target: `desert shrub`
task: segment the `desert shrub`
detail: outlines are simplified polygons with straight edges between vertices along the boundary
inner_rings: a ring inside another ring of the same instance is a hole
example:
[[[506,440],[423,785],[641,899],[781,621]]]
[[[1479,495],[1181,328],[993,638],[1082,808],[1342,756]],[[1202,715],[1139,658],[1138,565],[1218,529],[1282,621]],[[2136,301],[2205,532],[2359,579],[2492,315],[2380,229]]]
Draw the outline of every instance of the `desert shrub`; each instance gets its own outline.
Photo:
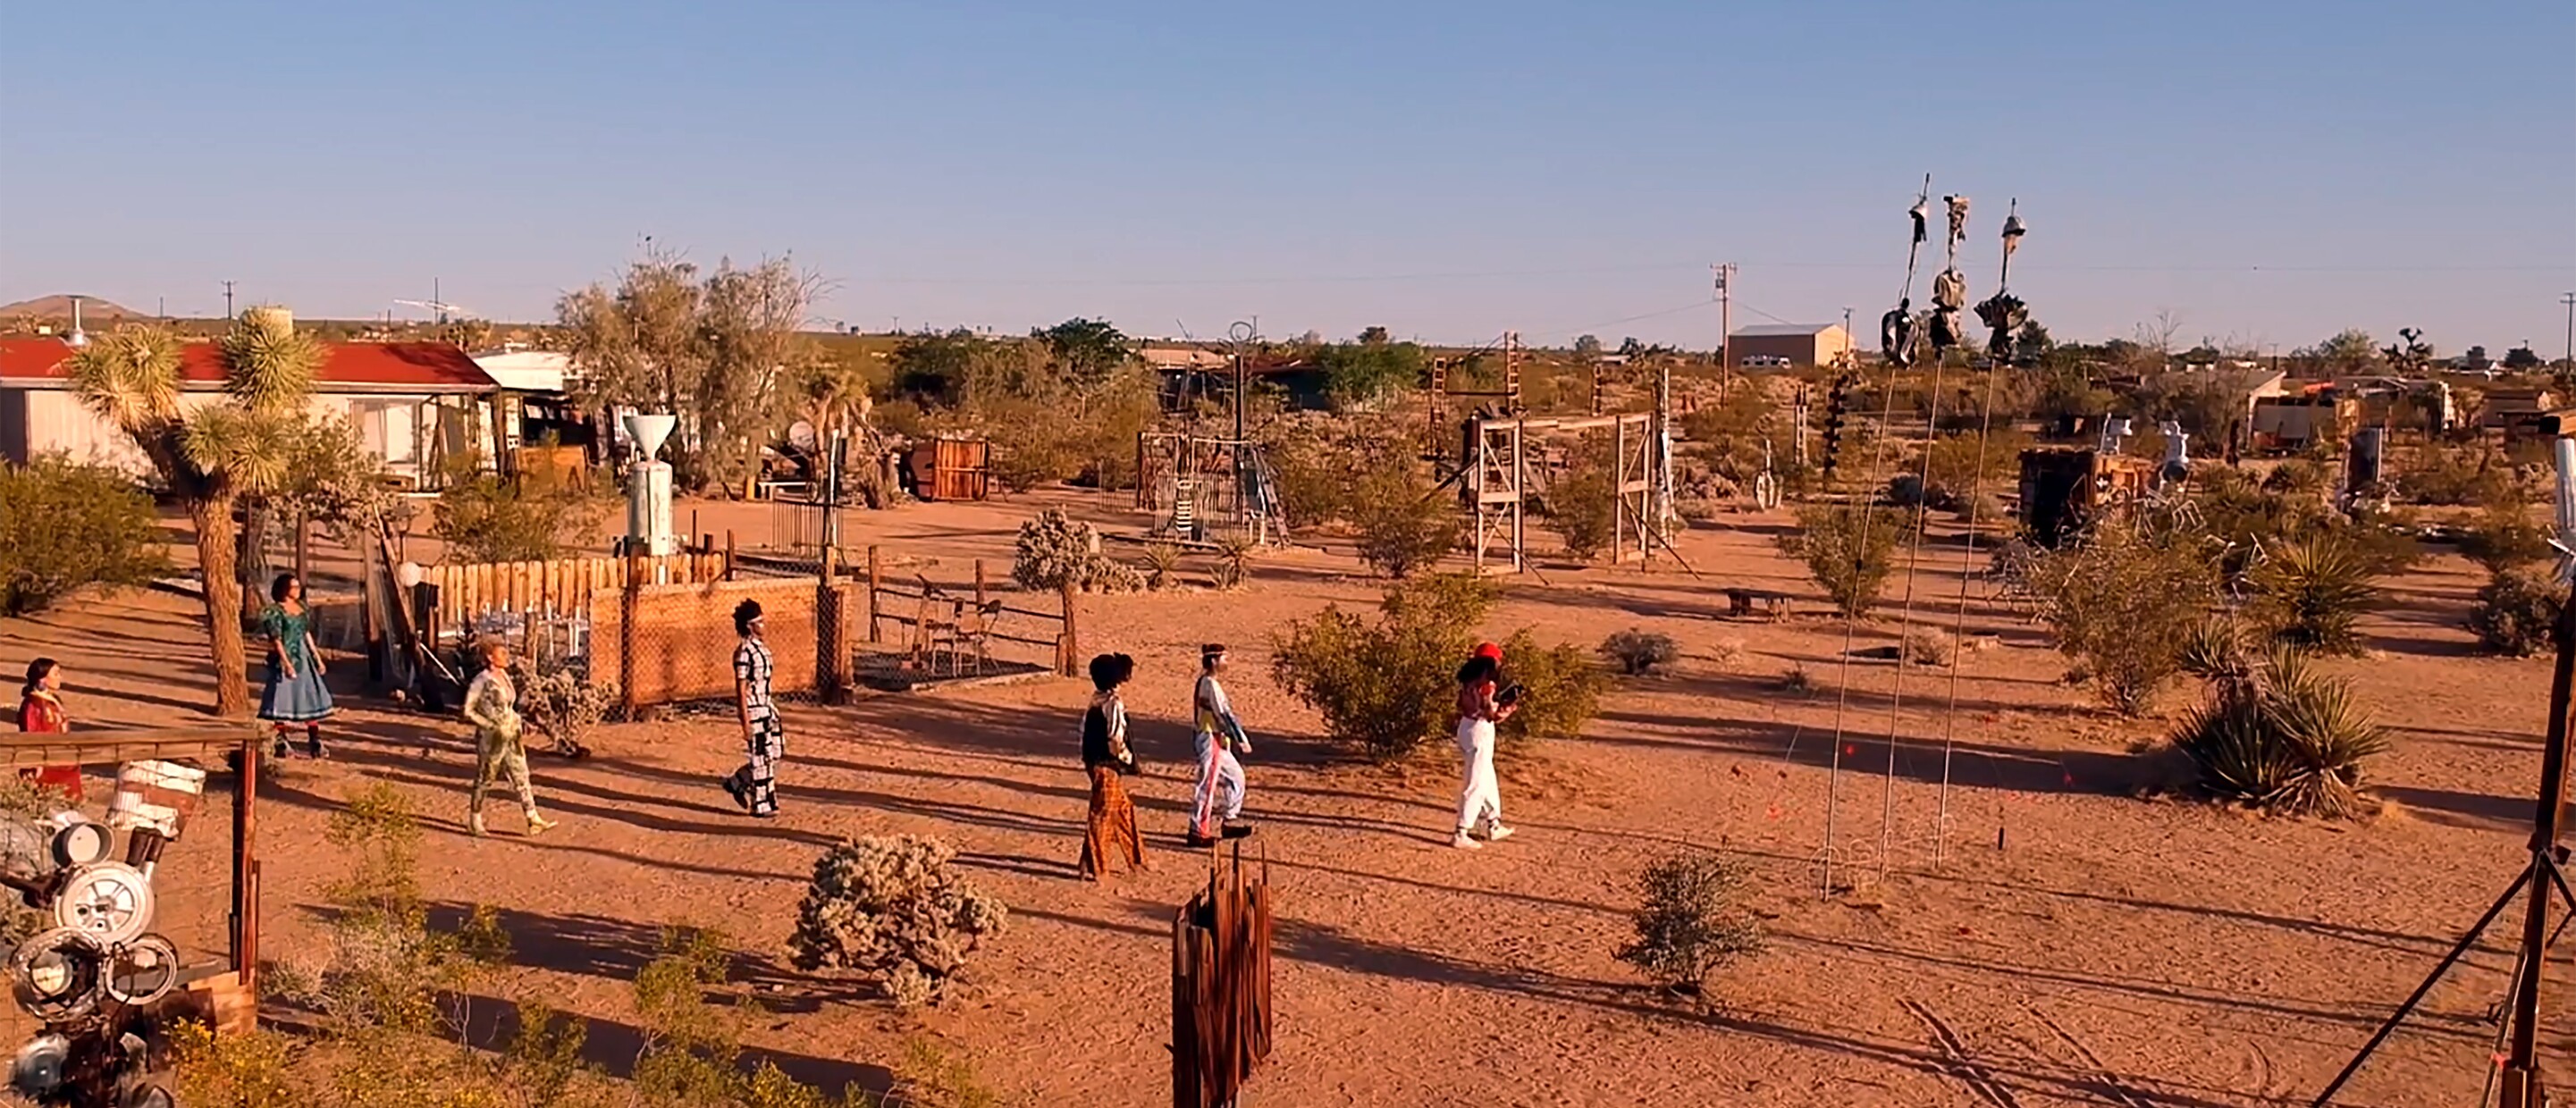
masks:
[[[1523,629],[1504,640],[1504,679],[1523,688],[1519,709],[1497,728],[1500,739],[1509,740],[1574,737],[1595,716],[1607,679],[1589,652],[1574,643],[1541,644],[1530,630]]]
[[[1176,583],[1174,579],[1182,560],[1182,550],[1178,544],[1170,541],[1154,541],[1146,544],[1144,570],[1148,587],[1157,590],[1164,589]]]
[[[178,1024],[171,1032],[171,1060],[179,1076],[178,1091],[181,1103],[219,1108],[300,1108],[310,1102],[293,1079],[290,1063],[291,1039],[283,1033],[262,1027],[247,1035],[218,1037],[203,1022],[189,1021]]]
[[[2552,529],[2535,520],[2518,501],[2508,499],[2490,503],[2472,526],[2461,532],[2460,550],[2494,575],[2516,565],[2551,560],[2556,556],[2550,544]]]
[[[1004,904],[952,870],[953,849],[931,838],[905,835],[849,839],[827,851],[816,863],[790,944],[795,964],[805,971],[831,970],[877,985],[901,1008],[937,1003],[980,942],[1003,933],[1008,918]]]
[[[1609,635],[1597,649],[1598,653],[1618,667],[1620,673],[1628,675],[1649,674],[1679,658],[1679,647],[1670,635],[1631,628]]]
[[[1491,584],[1467,575],[1435,575],[1400,583],[1386,591],[1374,622],[1332,604],[1308,619],[1293,621],[1274,636],[1273,674],[1288,692],[1318,711],[1329,736],[1382,760],[1400,759],[1433,735],[1443,733],[1454,710],[1454,670],[1475,645],[1469,630],[1490,610],[1494,594]]]
[[[2028,578],[2060,651],[2090,679],[2107,705],[2130,715],[2141,714],[2179,667],[2179,647],[2216,594],[2217,573],[2193,534],[2153,533],[2133,525],[2105,523],[2090,529],[2072,545],[2039,554]]]
[[[2370,582],[2375,568],[2352,538],[2337,530],[2317,530],[2270,545],[2264,558],[2246,577],[2252,594],[2251,614],[2257,626],[2276,639],[2290,645],[2336,653],[2357,653],[2360,645],[2355,625],[2360,615],[2374,606],[2378,597]]]
[[[1721,669],[1731,670],[1743,662],[1747,654],[1746,644],[1742,639],[1734,638],[1717,640],[1711,646],[1709,654],[1710,661]]]
[[[1248,583],[1250,563],[1259,548],[1250,537],[1239,534],[1228,534],[1217,541],[1212,579],[1218,589],[1237,589]]]
[[[1052,592],[1068,585],[1083,591],[1116,592],[1139,591],[1146,586],[1145,574],[1102,553],[1098,534],[1089,524],[1074,520],[1060,509],[1048,508],[1021,525],[1015,543],[1013,579],[1024,588]]]
[[[555,659],[515,658],[513,680],[520,694],[519,705],[529,726],[546,734],[561,752],[585,751],[581,737],[605,718],[611,708],[620,702],[620,690],[613,681],[594,681],[585,673]]]
[[[1914,627],[1906,629],[1902,642],[1902,653],[1907,660],[1918,666],[1948,666],[1956,655],[1957,641],[1948,633],[1929,628]]]
[[[1792,663],[1790,668],[1782,673],[1778,681],[1778,687],[1782,692],[1802,696],[1812,695],[1817,689],[1813,678],[1801,663]]]
[[[23,466],[0,462],[0,615],[17,615],[41,610],[78,589],[92,585],[141,585],[167,570],[153,504],[123,473],[109,467],[74,463],[60,455],[48,455]]]
[[[1650,864],[1639,878],[1640,905],[1632,912],[1635,940],[1617,950],[1615,955],[1674,992],[1698,994],[1709,975],[1734,958],[1760,952],[1764,940],[1758,923],[1739,903],[1749,871],[1738,861],[1705,855],[1685,854],[1665,857]]]
[[[2350,681],[2318,672],[2294,649],[2275,647],[2240,674],[2215,681],[2212,699],[2187,715],[2172,741],[2198,768],[2202,785],[2213,794],[2285,814],[2343,817],[2359,814],[2364,762],[2387,748],[2385,735],[2351,696]]]
[[[1360,559],[1388,577],[1401,579],[1434,564],[1458,544],[1461,529],[1456,506],[1406,465],[1379,469],[1359,479],[1346,510],[1357,535]]]
[[[1979,493],[1973,496],[1962,496],[1954,502],[1953,511],[1955,516],[1961,523],[1976,526],[1992,526],[2010,518],[1999,498],[1991,493]]]
[[[2031,435],[2007,428],[1986,431],[1981,444],[1979,433],[1969,432],[1940,436],[1926,445],[1914,468],[1929,501],[1936,507],[1954,506],[1975,492],[1991,493],[2017,479],[2019,454],[2034,444]]]
[[[1883,509],[1864,511],[1816,505],[1799,509],[1800,531],[1779,536],[1778,545],[1785,554],[1805,561],[1811,576],[1844,615],[1861,616],[1871,608],[1894,567],[1894,552],[1910,520],[1906,513]]]
[[[2321,493],[2327,485],[2328,475],[2325,467],[2314,461],[2302,458],[2291,458],[2280,463],[2262,480],[2262,489],[2273,493],[2313,495]]]
[[[1567,555],[1587,561],[1597,556],[1612,543],[1617,527],[1617,495],[1608,465],[1587,451],[1574,466],[1556,480],[1546,499],[1547,519],[1559,536]]]
[[[2514,479],[2501,454],[2482,446],[2459,449],[2435,449],[2426,451],[2415,464],[2397,473],[2395,482],[2399,493],[2421,504],[2461,506],[2491,504],[2513,495]]]
[[[2552,647],[2554,629],[2563,609],[2568,590],[2557,582],[2554,565],[2517,565],[2497,571],[2477,593],[2467,621],[2486,651],[2513,657],[2526,657],[2546,652]]]
[[[2182,672],[2208,681],[2219,681],[2242,675],[2252,662],[2243,629],[2232,616],[2221,614],[2206,617],[2190,625],[2185,631],[2176,654],[2177,663]]]
[[[549,560],[563,555],[566,537],[584,535],[596,528],[606,512],[606,501],[567,486],[540,487],[534,482],[522,484],[480,470],[480,461],[458,463],[448,475],[448,484],[432,507],[433,533],[452,550],[451,560],[480,563]]]

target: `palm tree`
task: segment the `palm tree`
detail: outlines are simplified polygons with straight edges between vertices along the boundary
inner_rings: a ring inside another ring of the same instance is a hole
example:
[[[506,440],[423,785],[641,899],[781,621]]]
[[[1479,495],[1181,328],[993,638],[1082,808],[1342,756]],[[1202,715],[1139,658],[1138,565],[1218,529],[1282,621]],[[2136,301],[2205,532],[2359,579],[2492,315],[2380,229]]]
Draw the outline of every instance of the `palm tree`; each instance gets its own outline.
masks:
[[[194,529],[217,686],[216,713],[227,718],[245,718],[250,711],[243,629],[243,596],[236,577],[237,531],[233,513],[241,497],[276,493],[284,484],[294,463],[320,347],[294,329],[291,315],[281,308],[254,308],[244,312],[221,342],[227,400],[199,407],[181,406],[181,343],[165,329],[131,323],[80,350],[69,363],[71,381],[86,405],[133,440],[171,492],[188,510]]]

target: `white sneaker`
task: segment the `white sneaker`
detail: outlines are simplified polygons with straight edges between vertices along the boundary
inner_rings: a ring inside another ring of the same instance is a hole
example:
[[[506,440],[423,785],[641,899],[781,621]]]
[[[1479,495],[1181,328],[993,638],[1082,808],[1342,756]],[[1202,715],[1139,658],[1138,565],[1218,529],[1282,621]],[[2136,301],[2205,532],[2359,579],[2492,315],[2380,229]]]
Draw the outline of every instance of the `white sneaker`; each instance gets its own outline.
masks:
[[[1507,838],[1514,834],[1514,829],[1496,823],[1489,826],[1486,837],[1488,842],[1497,842]]]
[[[479,812],[469,814],[467,825],[468,832],[473,837],[481,838],[487,835],[486,827],[482,816]]]
[[[1481,849],[1483,844],[1479,843],[1463,830],[1454,835],[1450,845],[1459,849],[1473,850]]]

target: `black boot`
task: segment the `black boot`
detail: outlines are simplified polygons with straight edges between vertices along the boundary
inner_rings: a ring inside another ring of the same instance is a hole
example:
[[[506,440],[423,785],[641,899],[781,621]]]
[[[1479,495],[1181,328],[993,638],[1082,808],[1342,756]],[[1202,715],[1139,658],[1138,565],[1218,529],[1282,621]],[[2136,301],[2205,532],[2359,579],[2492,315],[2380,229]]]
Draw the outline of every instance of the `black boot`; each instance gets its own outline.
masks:
[[[306,751],[309,757],[318,760],[327,758],[328,754],[320,737],[318,727],[307,725],[306,730]]]

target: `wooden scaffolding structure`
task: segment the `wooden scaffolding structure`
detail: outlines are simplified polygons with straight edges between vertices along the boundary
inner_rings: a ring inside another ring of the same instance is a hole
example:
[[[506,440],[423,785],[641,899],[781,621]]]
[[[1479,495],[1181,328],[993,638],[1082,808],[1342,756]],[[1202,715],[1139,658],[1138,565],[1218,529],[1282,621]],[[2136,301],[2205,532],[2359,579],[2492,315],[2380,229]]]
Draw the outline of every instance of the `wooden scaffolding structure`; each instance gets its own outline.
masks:
[[[1533,438],[1609,430],[1616,515],[1611,550],[1613,564],[1645,560],[1662,540],[1657,537],[1653,490],[1659,467],[1658,446],[1651,412],[1574,418],[1488,418],[1469,421],[1466,499],[1472,517],[1471,556],[1476,573],[1519,573],[1527,568],[1526,505],[1534,485],[1527,452]]]

